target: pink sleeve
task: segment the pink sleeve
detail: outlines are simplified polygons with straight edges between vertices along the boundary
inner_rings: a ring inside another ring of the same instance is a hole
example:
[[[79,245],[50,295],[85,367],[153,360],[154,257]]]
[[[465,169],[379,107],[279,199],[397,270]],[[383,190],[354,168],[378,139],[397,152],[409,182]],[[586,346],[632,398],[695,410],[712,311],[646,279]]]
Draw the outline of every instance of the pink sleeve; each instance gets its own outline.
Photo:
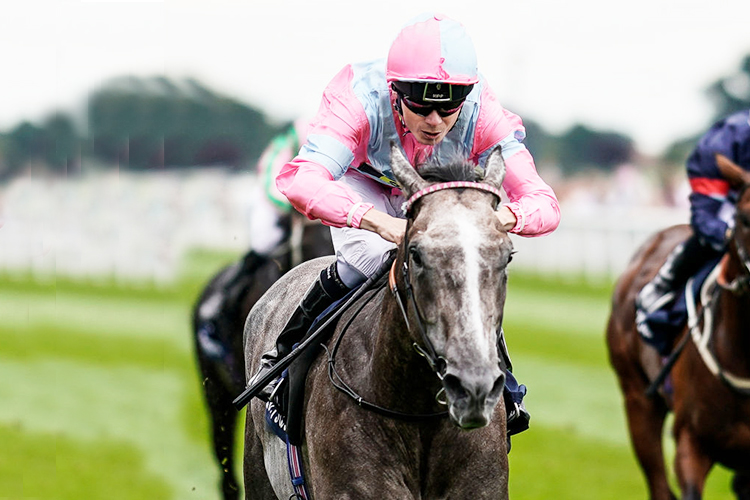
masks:
[[[553,189],[544,182],[538,174],[532,156],[522,142],[525,137],[525,129],[520,117],[502,108],[491,89],[485,84],[481,98],[481,108],[476,130],[472,156],[478,158],[487,155],[498,143],[503,145],[503,156],[506,166],[506,176],[503,183],[503,187],[509,199],[509,203],[505,204],[516,216],[517,222],[510,232],[526,236],[541,236],[549,233],[556,229],[560,220],[559,204]]]
[[[320,219],[324,224],[336,227],[352,226],[358,229],[362,216],[374,205],[362,202],[361,197],[344,184],[337,181],[346,171],[352,163],[359,164],[366,158],[366,146],[369,135],[369,124],[361,104],[351,89],[352,67],[347,65],[331,82],[325,90],[318,112],[310,124],[307,143],[298,156],[284,166],[276,179],[276,186],[289,200],[296,209],[311,219]]]
[[[505,205],[516,215],[517,222],[511,232],[526,236],[541,236],[550,233],[556,229],[560,220],[560,214],[559,203],[553,190],[537,174],[533,161],[527,149],[506,159],[506,175],[503,185],[510,202]]]
[[[333,180],[332,174],[323,167],[311,162],[301,161],[298,158],[284,166],[276,180],[277,188],[284,193],[295,208],[312,220],[319,219],[326,225],[337,227],[349,226],[359,228],[362,216],[367,211],[374,206],[370,203],[362,203],[361,197],[344,184]]]

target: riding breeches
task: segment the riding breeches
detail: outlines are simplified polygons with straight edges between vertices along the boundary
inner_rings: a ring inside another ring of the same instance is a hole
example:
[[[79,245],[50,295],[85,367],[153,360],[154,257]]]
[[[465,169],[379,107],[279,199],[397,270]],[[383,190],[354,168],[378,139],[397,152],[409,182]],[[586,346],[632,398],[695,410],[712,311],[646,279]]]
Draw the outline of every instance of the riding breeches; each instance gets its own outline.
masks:
[[[281,224],[281,219],[284,215],[284,211],[270,200],[260,183],[253,189],[253,202],[249,216],[250,218],[250,247],[257,253],[264,256],[268,256],[283,240],[286,233]]]
[[[361,284],[379,268],[387,257],[388,251],[395,248],[394,244],[383,239],[376,233],[362,229],[344,227],[331,229],[332,240],[337,260],[337,270],[341,279],[348,287],[353,288]],[[392,188],[379,183],[353,170],[349,170],[339,181],[344,183],[361,196],[362,200],[372,203],[374,208],[395,217],[404,218],[401,208],[405,198],[400,194],[392,194]]]

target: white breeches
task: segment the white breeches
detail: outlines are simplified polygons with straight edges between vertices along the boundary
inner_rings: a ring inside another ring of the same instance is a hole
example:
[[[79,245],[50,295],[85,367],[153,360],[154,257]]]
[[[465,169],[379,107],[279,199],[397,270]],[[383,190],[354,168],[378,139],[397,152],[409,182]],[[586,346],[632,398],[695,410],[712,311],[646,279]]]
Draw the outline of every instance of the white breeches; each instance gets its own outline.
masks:
[[[269,199],[260,182],[253,188],[253,201],[250,216],[250,247],[257,253],[264,256],[268,256],[282,241],[285,235],[284,229],[280,223],[284,212]]]
[[[378,269],[385,260],[387,252],[396,247],[393,243],[386,241],[377,234],[367,230],[344,227],[345,228],[331,228],[332,241],[337,259],[337,268],[340,278],[348,287],[353,288],[362,283]],[[395,217],[404,218],[401,207],[404,200],[404,196],[391,194],[392,189],[350,169],[339,181],[344,183],[361,196],[362,200],[373,204],[374,208]]]

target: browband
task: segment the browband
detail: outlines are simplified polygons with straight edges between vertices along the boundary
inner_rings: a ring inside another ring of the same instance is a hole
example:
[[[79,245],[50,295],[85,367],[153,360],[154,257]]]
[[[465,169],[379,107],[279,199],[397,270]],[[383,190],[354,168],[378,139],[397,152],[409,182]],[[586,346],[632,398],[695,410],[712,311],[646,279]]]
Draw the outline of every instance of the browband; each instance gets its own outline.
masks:
[[[441,190],[457,188],[471,188],[486,191],[495,194],[499,200],[502,198],[500,190],[497,188],[488,184],[469,181],[450,181],[431,185],[416,192],[406,201],[402,204],[402,211],[406,214],[408,214],[413,204],[420,198],[428,194]]]

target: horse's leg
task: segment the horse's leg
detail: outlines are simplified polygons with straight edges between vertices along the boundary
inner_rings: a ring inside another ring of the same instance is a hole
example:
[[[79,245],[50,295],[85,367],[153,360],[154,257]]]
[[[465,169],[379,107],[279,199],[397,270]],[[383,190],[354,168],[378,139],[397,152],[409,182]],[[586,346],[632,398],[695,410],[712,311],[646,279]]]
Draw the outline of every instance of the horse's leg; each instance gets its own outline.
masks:
[[[213,448],[215,457],[220,467],[221,487],[224,500],[237,500],[239,496],[239,487],[234,472],[234,450],[237,412],[231,404],[231,396],[216,379],[206,377],[204,384],[204,390],[211,419]]]
[[[750,472],[737,472],[734,476],[732,482],[732,488],[738,500],[750,500]]]
[[[660,397],[651,398],[645,395],[645,386],[630,383],[631,387],[624,389],[628,425],[632,443],[637,457],[648,483],[651,500],[675,500],[676,498],[669,487],[664,460],[662,441],[662,435],[667,409]]]
[[[701,450],[694,435],[688,428],[675,424],[675,436],[677,444],[676,449],[675,466],[682,493],[682,500],[701,500],[706,478],[710,470],[713,465],[713,461],[706,456]]]
[[[248,406],[246,418],[244,454],[243,463],[243,471],[246,500],[276,500],[277,497],[272,487],[265,469],[264,452],[262,442],[256,433],[252,415]]]

